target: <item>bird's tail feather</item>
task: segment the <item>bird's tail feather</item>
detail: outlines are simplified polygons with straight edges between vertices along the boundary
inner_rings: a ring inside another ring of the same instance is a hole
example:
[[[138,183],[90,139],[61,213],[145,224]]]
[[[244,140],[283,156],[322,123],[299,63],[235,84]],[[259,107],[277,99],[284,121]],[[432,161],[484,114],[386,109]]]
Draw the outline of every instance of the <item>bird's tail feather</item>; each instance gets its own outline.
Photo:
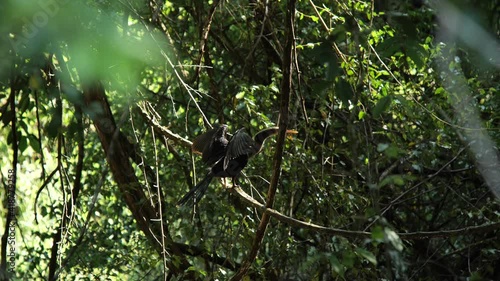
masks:
[[[208,187],[214,176],[210,171],[201,182],[200,182],[194,187],[185,195],[180,199],[177,203],[178,206],[182,206],[189,202],[191,198],[195,198],[195,203],[198,203],[204,195]]]

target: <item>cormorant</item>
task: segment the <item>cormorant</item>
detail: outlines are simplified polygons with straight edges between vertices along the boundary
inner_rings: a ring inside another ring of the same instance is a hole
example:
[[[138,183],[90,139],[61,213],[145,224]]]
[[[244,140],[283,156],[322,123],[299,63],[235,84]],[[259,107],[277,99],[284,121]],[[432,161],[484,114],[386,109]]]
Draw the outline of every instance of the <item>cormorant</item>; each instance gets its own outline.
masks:
[[[234,186],[238,176],[243,168],[248,164],[248,159],[260,152],[265,141],[269,137],[278,133],[279,127],[273,127],[265,129],[257,133],[253,139],[246,133],[244,128],[237,130],[228,143],[226,138],[227,128],[226,124],[211,130],[197,137],[193,143],[192,150],[198,152],[202,151],[202,159],[205,163],[213,165],[202,181],[201,181],[194,187],[182,198],[178,201],[177,205],[185,205],[193,196],[196,202],[200,201],[214,177],[232,177]],[[287,133],[298,133],[293,130],[287,130]]]

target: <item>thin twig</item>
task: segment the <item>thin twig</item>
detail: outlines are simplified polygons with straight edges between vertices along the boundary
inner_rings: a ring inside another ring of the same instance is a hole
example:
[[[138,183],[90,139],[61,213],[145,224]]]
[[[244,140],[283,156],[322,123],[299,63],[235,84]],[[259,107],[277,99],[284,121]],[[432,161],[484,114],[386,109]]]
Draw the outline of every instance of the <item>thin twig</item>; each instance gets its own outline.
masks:
[[[381,214],[368,225],[365,229],[367,229],[377,222],[379,218],[382,218],[385,213],[395,205],[402,203],[397,201],[401,200],[400,199],[417,188],[431,179],[435,177],[439,174],[447,167],[458,158],[458,156],[468,147],[463,147],[454,157],[433,174],[430,175],[425,179],[416,184],[405,191],[398,196],[390,202],[388,206],[382,210]]]
[[[156,132],[165,137],[173,140],[186,147],[191,148],[192,142],[174,133],[167,128],[161,125],[157,117],[154,117],[152,113],[155,113],[156,116],[159,116],[154,109],[152,105],[149,102],[145,101],[138,104],[138,106],[140,109],[140,113],[148,124],[154,128]]]
[[[204,57],[208,40],[208,35],[211,29],[211,24],[212,24],[215,13],[220,1],[219,0],[215,0],[211,7],[209,12],[209,16],[205,25],[202,31],[201,40],[201,44],[199,52],[198,64],[199,68],[198,66],[195,71],[194,81],[196,81],[198,78],[200,74],[202,67],[202,60]]]

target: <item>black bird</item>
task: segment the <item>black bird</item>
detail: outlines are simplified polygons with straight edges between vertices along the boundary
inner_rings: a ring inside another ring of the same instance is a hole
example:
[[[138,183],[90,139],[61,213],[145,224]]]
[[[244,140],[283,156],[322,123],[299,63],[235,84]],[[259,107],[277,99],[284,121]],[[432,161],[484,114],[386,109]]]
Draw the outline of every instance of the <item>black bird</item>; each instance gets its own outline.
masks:
[[[200,153],[202,154],[202,160],[207,166],[212,166],[225,155],[226,149],[229,142],[227,138],[227,125],[224,124],[220,125],[216,124],[214,128],[206,132],[195,138],[192,144],[192,148],[193,152]]]
[[[264,141],[269,137],[278,133],[279,129],[278,127],[272,127],[261,131],[256,134],[253,139],[246,133],[244,128],[237,130],[231,139],[226,149],[226,153],[224,158],[223,171],[233,178],[233,185],[234,185],[236,178],[247,164],[249,158],[255,155],[261,151]]]
[[[191,148],[193,152],[202,154],[202,161],[209,166],[212,166],[212,171],[219,161],[222,163],[226,152],[226,148],[229,142],[227,138],[227,125],[223,124],[221,125],[214,125],[214,128],[200,135],[194,139]],[[184,205],[194,196],[197,203],[202,198],[208,187],[208,183],[201,185],[205,180],[210,180],[214,177],[208,178],[210,171],[203,180],[195,186],[177,202],[177,205]]]
[[[269,137],[278,133],[279,127],[272,127],[261,131],[256,134],[253,139],[245,132],[244,128],[237,130],[230,140],[225,149],[223,157],[216,161],[210,170],[201,182],[200,182],[183,197],[178,201],[177,205],[184,205],[195,195],[195,202],[199,202],[206,191],[210,183],[214,177],[231,177],[233,180],[233,187],[236,183],[237,177],[243,168],[247,165],[249,158],[260,152],[265,140]],[[206,144],[203,149],[202,158],[209,158],[214,159],[213,155],[218,155],[221,150],[213,151],[207,148],[208,146],[219,147],[212,144]],[[211,143],[217,140],[217,133],[210,132],[204,133],[216,136],[209,142]],[[200,145],[194,140],[193,145],[197,145],[192,149],[201,150],[202,145]],[[287,130],[287,133],[298,133],[295,131],[291,130]],[[203,138],[209,139],[207,135]]]

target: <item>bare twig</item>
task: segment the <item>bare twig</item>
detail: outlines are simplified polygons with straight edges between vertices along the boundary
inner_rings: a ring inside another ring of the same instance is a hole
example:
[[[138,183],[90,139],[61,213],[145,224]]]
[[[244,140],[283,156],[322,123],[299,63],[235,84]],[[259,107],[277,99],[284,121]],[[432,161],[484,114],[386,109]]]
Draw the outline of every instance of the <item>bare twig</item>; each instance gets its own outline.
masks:
[[[40,165],[42,170],[41,173],[41,179],[45,179],[46,172],[45,167],[45,160],[43,147],[42,136],[41,127],[42,129],[42,124],[40,120],[40,116],[39,111],[40,111],[39,102],[38,91],[34,89],[35,101],[35,114],[37,122],[37,137],[39,142],[40,156]]]
[[[201,40],[199,54],[198,62],[198,66],[202,66],[202,60],[204,57],[208,40],[208,35],[211,29],[211,25],[218,5],[219,5],[220,0],[215,0],[211,7],[209,12],[209,16],[205,25],[201,33]],[[196,81],[200,74],[202,67],[197,67],[195,71],[194,81],[195,79]]]
[[[316,6],[312,0],[309,0],[310,3],[317,16],[320,20],[322,24],[324,29],[329,33],[332,29],[329,28],[323,19],[321,15],[317,9]],[[334,49],[338,56],[339,57],[341,58],[343,62],[346,62],[346,56],[340,50],[338,46],[334,41],[333,44]]]
[[[140,109],[140,113],[144,118],[147,123],[152,126],[156,132],[161,135],[166,137],[167,139],[171,139],[186,147],[191,148],[192,142],[186,139],[171,131],[167,128],[163,126],[159,123],[159,116],[154,109],[152,105],[149,102],[145,101],[138,104]]]
[[[62,156],[63,136],[58,132],[57,139],[57,170],[59,174],[60,179],[59,184],[60,184],[64,202],[63,209],[61,216],[61,221],[58,227],[56,232],[52,236],[52,242],[51,251],[48,268],[48,280],[50,281],[55,280],[55,275],[57,270],[58,264],[59,247],[64,239],[63,238],[63,232],[65,232],[68,217],[67,216],[68,211],[71,204],[70,200],[66,200],[67,198],[65,185],[64,176],[65,172],[62,163]],[[62,101],[60,95],[56,99],[56,114],[62,119]]]
[[[36,206],[38,201],[39,196],[45,187],[49,184],[52,179],[52,178],[56,173],[58,171],[58,167],[56,167],[48,176],[44,181],[40,188],[38,190],[36,194],[34,205],[34,209],[35,223],[38,224],[37,214],[37,210]]]
[[[165,146],[178,162],[182,169],[186,178],[188,186],[192,187],[192,183],[191,179],[190,170],[186,162],[171,143],[167,140],[173,140],[185,147],[191,148],[191,141],[182,137],[165,127],[160,124],[160,116],[154,109],[152,105],[149,102],[145,101],[138,104],[139,109],[141,114],[146,122],[152,127],[155,133],[162,136],[160,139]]]
[[[379,218],[383,217],[384,214],[388,211],[394,206],[403,202],[405,201],[400,201],[401,199],[402,198],[423,184],[427,182],[438,175],[447,167],[458,158],[458,156],[468,147],[463,147],[453,158],[444,165],[437,171],[418,183],[406,190],[390,202],[388,206],[384,208],[379,216],[370,223],[365,229],[367,229],[377,222]],[[382,174],[379,178],[380,181],[383,177],[384,173],[382,173]],[[390,166],[389,169],[391,168]]]
[[[161,191],[159,175],[158,169],[159,163],[158,156],[158,152],[156,148],[156,141],[154,133],[154,128],[152,131],[153,148],[155,156],[156,177],[155,181],[157,197],[157,205],[160,211],[159,216],[158,222],[160,223],[161,238],[161,242],[162,252],[161,254],[163,258],[163,264],[164,268],[168,268],[168,261],[167,256],[168,252],[166,248],[165,229],[163,222],[163,214],[164,210],[162,205],[162,201],[165,200]],[[164,271],[164,277],[166,281],[166,271]]]

